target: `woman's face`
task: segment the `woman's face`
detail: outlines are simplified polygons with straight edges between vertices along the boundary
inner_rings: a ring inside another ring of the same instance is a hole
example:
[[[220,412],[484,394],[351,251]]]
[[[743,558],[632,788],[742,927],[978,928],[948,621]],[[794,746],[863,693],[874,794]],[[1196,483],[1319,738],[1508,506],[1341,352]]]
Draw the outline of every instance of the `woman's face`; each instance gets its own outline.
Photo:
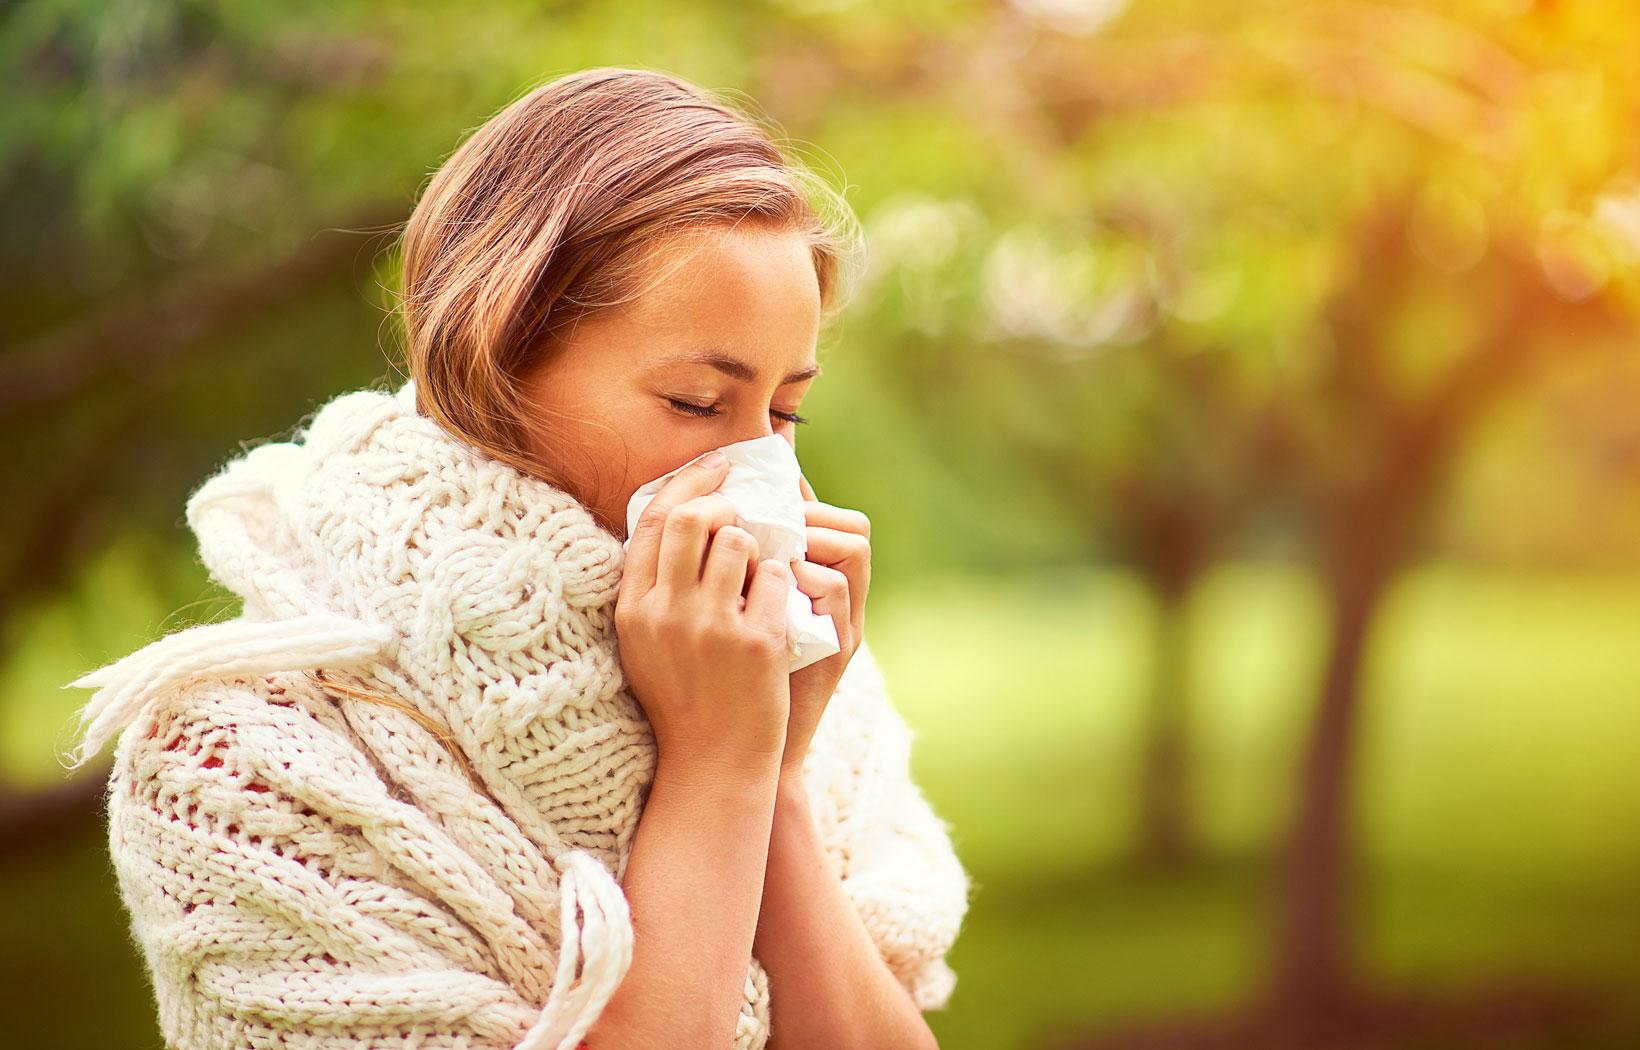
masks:
[[[626,539],[625,507],[636,488],[711,449],[772,433],[780,434],[795,447],[797,423],[785,417],[796,413],[818,369],[815,354],[821,305],[817,280],[806,241],[798,234],[742,226],[689,229],[675,236],[683,258],[668,256],[661,279],[645,279],[641,295],[622,307],[583,318],[551,358],[526,379],[527,397],[560,435],[536,434],[531,449],[538,462],[555,471],[609,532]]]

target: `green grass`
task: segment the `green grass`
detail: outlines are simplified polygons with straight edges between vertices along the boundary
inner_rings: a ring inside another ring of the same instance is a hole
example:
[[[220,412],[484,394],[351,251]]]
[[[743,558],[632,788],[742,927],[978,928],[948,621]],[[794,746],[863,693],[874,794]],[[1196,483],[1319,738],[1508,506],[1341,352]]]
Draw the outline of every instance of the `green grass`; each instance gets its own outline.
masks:
[[[1252,565],[1215,573],[1190,608],[1199,835],[1217,859],[1202,870],[1156,884],[1124,876],[1153,606],[1129,577],[1093,573],[919,587],[875,596],[868,628],[898,704],[918,734],[912,761],[925,791],[956,830],[959,851],[979,884],[968,924],[950,959],[960,978],[949,1010],[933,1017],[945,1050],[1024,1047],[1033,1032],[1079,1020],[1092,1024],[1227,1004],[1254,987],[1267,961],[1268,858],[1295,800],[1291,773],[1311,708],[1326,620],[1322,596],[1301,573]],[[1457,989],[1499,974],[1526,973],[1640,998],[1640,881],[1640,644],[1640,582],[1430,567],[1405,577],[1391,594],[1376,628],[1367,677],[1356,802],[1362,885],[1358,906],[1363,964],[1387,985]]]
[[[1082,570],[1009,578],[900,581],[879,577],[867,627],[897,702],[918,735],[912,758],[919,782],[953,830],[977,886],[970,918],[950,959],[960,978],[949,1010],[930,1016],[945,1050],[1008,1050],[1047,1030],[1232,1005],[1256,985],[1265,964],[1269,856],[1295,799],[1290,772],[1311,705],[1326,609],[1310,581],[1290,570],[1246,565],[1209,579],[1191,609],[1196,816],[1209,861],[1197,870],[1163,880],[1134,878],[1123,867],[1132,826],[1135,745],[1141,725],[1154,611],[1145,591],[1127,576]],[[1495,975],[1533,973],[1640,1000],[1640,764],[1632,760],[1640,739],[1640,581],[1488,572],[1435,566],[1407,576],[1392,593],[1372,640],[1358,784],[1361,957],[1379,981],[1425,989],[1460,988]],[[33,1047],[159,1047],[99,837],[0,870],[0,940],[7,945],[0,997],[10,1023],[9,1045]],[[18,682],[66,681],[65,665],[84,662],[86,642],[67,648],[72,620],[39,620],[23,678],[9,677],[0,707],[7,756],[38,753],[71,710],[70,692],[47,694],[56,708],[18,712]],[[1640,1022],[1608,1045],[1640,1043]],[[157,615],[133,597],[141,618]]]

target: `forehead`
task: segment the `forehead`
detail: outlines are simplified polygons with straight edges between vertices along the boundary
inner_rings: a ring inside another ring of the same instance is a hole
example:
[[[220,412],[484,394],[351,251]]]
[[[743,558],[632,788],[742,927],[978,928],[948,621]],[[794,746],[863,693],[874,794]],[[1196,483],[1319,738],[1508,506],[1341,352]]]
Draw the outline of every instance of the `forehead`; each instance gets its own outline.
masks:
[[[625,318],[636,328],[661,336],[666,348],[702,351],[713,348],[741,357],[794,368],[812,359],[820,309],[819,289],[808,244],[800,234],[744,227],[684,231],[654,251],[634,300],[626,307]]]

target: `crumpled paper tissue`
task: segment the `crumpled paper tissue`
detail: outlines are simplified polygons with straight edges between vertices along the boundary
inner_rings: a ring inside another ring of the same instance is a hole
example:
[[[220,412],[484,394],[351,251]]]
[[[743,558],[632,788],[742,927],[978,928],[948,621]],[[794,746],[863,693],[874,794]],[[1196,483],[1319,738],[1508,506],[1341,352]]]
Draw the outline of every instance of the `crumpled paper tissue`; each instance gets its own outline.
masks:
[[[802,560],[808,550],[804,499],[799,482],[801,468],[792,447],[782,435],[770,434],[720,447],[730,463],[725,477],[716,490],[735,506],[737,526],[751,533],[758,543],[759,558],[778,558],[789,563]],[[815,613],[811,599],[794,583],[787,597],[787,646],[790,656],[789,671],[794,671],[839,652],[840,646],[832,616]],[[626,510],[627,547],[639,516],[670,478],[709,453],[703,453],[671,471],[640,486],[631,497]]]

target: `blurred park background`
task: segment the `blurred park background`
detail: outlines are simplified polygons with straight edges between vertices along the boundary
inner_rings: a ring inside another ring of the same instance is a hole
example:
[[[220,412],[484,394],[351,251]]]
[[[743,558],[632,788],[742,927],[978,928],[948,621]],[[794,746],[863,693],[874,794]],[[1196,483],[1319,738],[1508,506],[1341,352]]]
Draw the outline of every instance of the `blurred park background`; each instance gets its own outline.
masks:
[[[97,795],[106,766],[70,779],[56,761],[83,692],[62,683],[161,634],[237,611],[205,577],[180,514],[189,490],[247,442],[282,434],[328,396],[397,373],[391,236],[425,180],[469,129],[537,82],[592,64],[657,67],[742,99],[777,124],[801,157],[845,193],[866,234],[869,260],[847,311],[825,334],[800,452],[821,499],[866,510],[874,522],[873,640],[916,739],[914,766],[977,883],[949,1009],[929,1016],[945,1050],[1092,1047],[1633,1047],[1640,1042],[1640,14],[1629,1],[1075,0],[392,4],[38,0],[1,5],[0,477],[0,1002],[8,1047],[160,1048],[153,1007],[113,884]]]

